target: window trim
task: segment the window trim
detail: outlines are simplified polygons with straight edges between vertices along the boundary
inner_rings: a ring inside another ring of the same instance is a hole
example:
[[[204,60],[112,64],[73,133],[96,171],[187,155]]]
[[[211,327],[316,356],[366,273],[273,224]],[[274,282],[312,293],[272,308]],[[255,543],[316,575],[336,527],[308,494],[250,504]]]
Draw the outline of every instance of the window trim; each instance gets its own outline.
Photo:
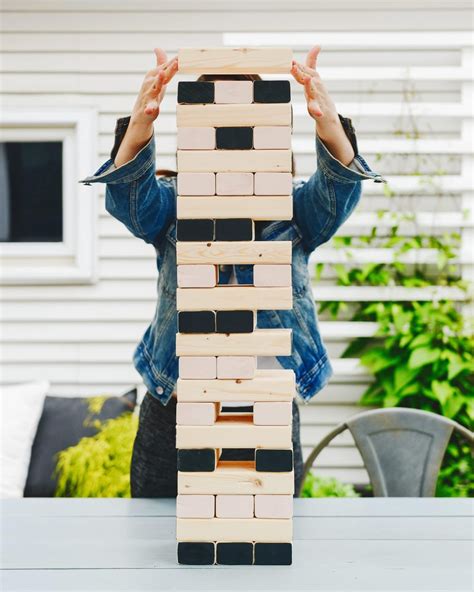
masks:
[[[47,108],[30,110],[4,107],[0,115],[0,141],[29,141],[54,140],[63,142],[63,242],[0,243],[0,284],[83,284],[96,282],[97,252],[97,188],[80,185],[78,180],[89,174],[94,165],[94,157],[97,151],[97,111],[91,108],[55,109]]]

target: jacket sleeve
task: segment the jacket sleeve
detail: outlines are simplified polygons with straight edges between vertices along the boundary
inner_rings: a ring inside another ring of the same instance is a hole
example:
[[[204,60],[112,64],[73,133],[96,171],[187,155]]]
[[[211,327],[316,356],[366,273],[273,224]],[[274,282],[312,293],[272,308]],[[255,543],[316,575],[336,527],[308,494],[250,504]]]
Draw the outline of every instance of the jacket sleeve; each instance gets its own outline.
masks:
[[[348,137],[354,149],[355,157],[348,167],[333,157],[320,138],[316,136],[317,171],[307,181],[296,185],[293,191],[294,219],[301,233],[304,245],[308,251],[312,251],[320,245],[328,241],[351,214],[360,199],[362,188],[361,180],[371,179],[375,182],[386,182],[380,175],[372,171],[364,159],[358,152],[354,131],[350,120],[341,117],[341,121]]]
[[[169,181],[155,178],[155,144],[153,136],[133,159],[116,169],[113,158],[113,153],[116,149],[117,141],[112,152],[112,157],[103,164],[94,174],[78,182],[88,185],[95,183],[106,183],[105,203],[106,210],[113,216],[124,224],[134,235],[149,243],[156,243],[167,229],[175,216],[176,205],[174,184]]]

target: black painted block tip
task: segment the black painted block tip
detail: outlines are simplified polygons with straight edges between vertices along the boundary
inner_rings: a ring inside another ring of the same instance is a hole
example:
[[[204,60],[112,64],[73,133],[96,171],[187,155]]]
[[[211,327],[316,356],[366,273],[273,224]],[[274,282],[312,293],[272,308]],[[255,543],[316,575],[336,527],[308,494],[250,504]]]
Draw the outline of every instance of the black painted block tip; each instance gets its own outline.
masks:
[[[254,461],[255,450],[251,448],[247,449],[246,448],[238,449],[225,449],[227,448],[221,450],[221,453],[219,459],[221,461]]]
[[[230,150],[235,149],[253,149],[253,128],[249,127],[221,127],[216,129],[216,149],[226,149]]]
[[[222,565],[253,565],[253,544],[246,542],[227,542],[225,543],[217,543],[216,563]]]
[[[215,561],[215,545],[211,542],[178,542],[178,563],[185,565],[213,565]]]
[[[255,449],[255,455],[256,471],[269,472],[289,472],[293,470],[293,451],[284,449]]]
[[[214,221],[209,219],[193,219],[189,220],[185,219],[179,219],[176,224],[176,235],[178,241],[214,241]]]
[[[292,565],[292,543],[255,543],[255,565]]]
[[[205,104],[214,102],[214,83],[212,82],[182,81],[178,83],[178,95],[177,99],[179,104]]]
[[[215,240],[220,241],[248,241],[253,240],[253,220],[241,218],[243,219],[219,219],[215,221]]]
[[[264,80],[260,81],[254,81],[253,87],[254,93],[254,103],[288,103],[291,99],[290,82],[286,80]]]
[[[253,332],[255,323],[254,318],[254,312],[242,310],[243,311],[217,311],[216,316],[216,331],[219,333],[249,333]]]
[[[182,311],[178,313],[178,332],[183,333],[215,333],[215,313],[212,311]]]
[[[187,472],[211,472],[215,470],[216,462],[216,454],[214,449],[203,448],[205,449],[179,449],[177,455],[177,467],[178,471]]]

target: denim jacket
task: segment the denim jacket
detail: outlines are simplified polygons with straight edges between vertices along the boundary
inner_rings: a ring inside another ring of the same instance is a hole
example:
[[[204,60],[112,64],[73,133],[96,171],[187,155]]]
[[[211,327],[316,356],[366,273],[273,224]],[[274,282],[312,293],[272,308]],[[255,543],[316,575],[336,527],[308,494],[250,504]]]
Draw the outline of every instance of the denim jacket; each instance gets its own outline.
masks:
[[[259,328],[292,328],[292,356],[278,357],[278,362],[285,368],[294,370],[298,394],[306,401],[313,397],[328,381],[332,373],[327,351],[321,338],[308,268],[308,257],[318,246],[328,241],[349,216],[360,199],[362,179],[371,179],[376,182],[383,182],[381,176],[371,170],[362,156],[358,154],[355,132],[349,119],[339,117],[356,155],[350,167],[345,166],[333,157],[320,139],[316,137],[317,171],[305,182],[295,183],[293,189],[293,220],[256,223],[256,240],[292,241],[292,273],[293,309],[280,311],[258,311],[257,324]],[[173,393],[179,368],[175,351],[177,326],[176,319],[176,178],[157,178],[155,174],[155,145],[153,137],[130,162],[116,168],[113,161],[130,118],[124,118],[117,121],[115,144],[110,158],[91,176],[79,181],[85,184],[106,183],[106,210],[120,221],[137,237],[154,246],[159,274],[157,282],[158,297],[155,315],[134,353],[134,364],[149,391],[165,405]],[[238,284],[252,284],[252,265],[239,265],[233,268]],[[228,283],[233,267],[224,265],[219,269],[219,283]]]

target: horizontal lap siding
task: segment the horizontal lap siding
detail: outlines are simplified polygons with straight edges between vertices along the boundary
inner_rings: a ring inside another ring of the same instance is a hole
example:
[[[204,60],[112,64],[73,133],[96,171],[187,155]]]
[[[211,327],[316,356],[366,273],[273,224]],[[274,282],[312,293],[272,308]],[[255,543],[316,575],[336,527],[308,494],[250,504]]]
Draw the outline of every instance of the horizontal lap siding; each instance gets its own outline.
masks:
[[[129,112],[145,70],[153,65],[152,47],[160,43],[171,55],[181,46],[222,45],[222,32],[314,32],[314,41],[323,38],[324,51],[320,59],[321,72],[342,113],[353,118],[362,151],[375,169],[392,176],[391,183],[407,195],[417,190],[416,184],[405,176],[413,166],[415,152],[437,158],[450,177],[443,183],[454,193],[441,201],[429,188],[419,199],[419,209],[426,213],[420,222],[433,231],[473,226],[461,216],[462,191],[469,189],[461,176],[460,156],[473,152],[467,138],[462,137],[463,121],[470,116],[461,88],[468,74],[463,68],[459,47],[431,45],[416,51],[409,47],[369,48],[344,46],[345,32],[412,33],[444,31],[465,31],[470,15],[461,2],[444,10],[440,2],[431,10],[416,9],[416,2],[381,7],[364,3],[356,10],[343,3],[321,9],[307,9],[317,3],[296,3],[290,11],[281,2],[272,2],[272,11],[265,11],[268,1],[253,2],[249,12],[244,1],[239,8],[210,10],[208,2],[189,11],[181,1],[164,13],[153,2],[119,3],[111,13],[100,0],[90,8],[78,2],[45,1],[6,3],[3,16],[2,99],[5,106],[67,107],[86,106],[97,108],[99,128],[97,167],[107,158],[112,144],[115,119]],[[3,383],[46,378],[52,381],[52,392],[68,395],[78,394],[117,393],[140,380],[131,363],[132,352],[154,311],[156,272],[153,248],[139,242],[105,212],[103,187],[99,189],[98,283],[91,286],[10,286],[2,288],[0,343],[2,358],[0,378]],[[357,402],[370,380],[355,360],[337,359],[351,337],[373,335],[374,325],[324,321],[321,325],[336,370],[332,382],[308,405],[301,405],[302,441],[305,454],[338,423],[359,410]],[[322,473],[358,483],[368,480],[360,457],[349,435],[344,433],[317,460]],[[294,147],[298,177],[307,177],[315,168],[313,125],[306,114],[301,88],[293,87],[294,115]],[[156,129],[159,166],[174,168],[176,82],[170,85]],[[365,184],[365,197],[355,217],[339,232],[343,235],[363,233],[374,220],[374,211],[387,205],[381,185]],[[404,92],[413,86],[418,92],[412,108],[423,134],[423,141],[416,144],[393,133],[407,117],[401,103]],[[325,301],[337,295],[343,299],[375,299],[374,291],[333,290],[334,274],[328,268],[314,294]],[[315,256],[313,262],[338,260],[330,243]],[[385,255],[375,250],[360,257],[372,261]],[[447,213],[433,222],[430,212],[436,207]],[[303,51],[296,41],[295,58],[303,59]],[[415,292],[401,292],[396,297],[411,298]],[[386,152],[376,163],[379,150]],[[432,75],[425,69],[438,68]]]

